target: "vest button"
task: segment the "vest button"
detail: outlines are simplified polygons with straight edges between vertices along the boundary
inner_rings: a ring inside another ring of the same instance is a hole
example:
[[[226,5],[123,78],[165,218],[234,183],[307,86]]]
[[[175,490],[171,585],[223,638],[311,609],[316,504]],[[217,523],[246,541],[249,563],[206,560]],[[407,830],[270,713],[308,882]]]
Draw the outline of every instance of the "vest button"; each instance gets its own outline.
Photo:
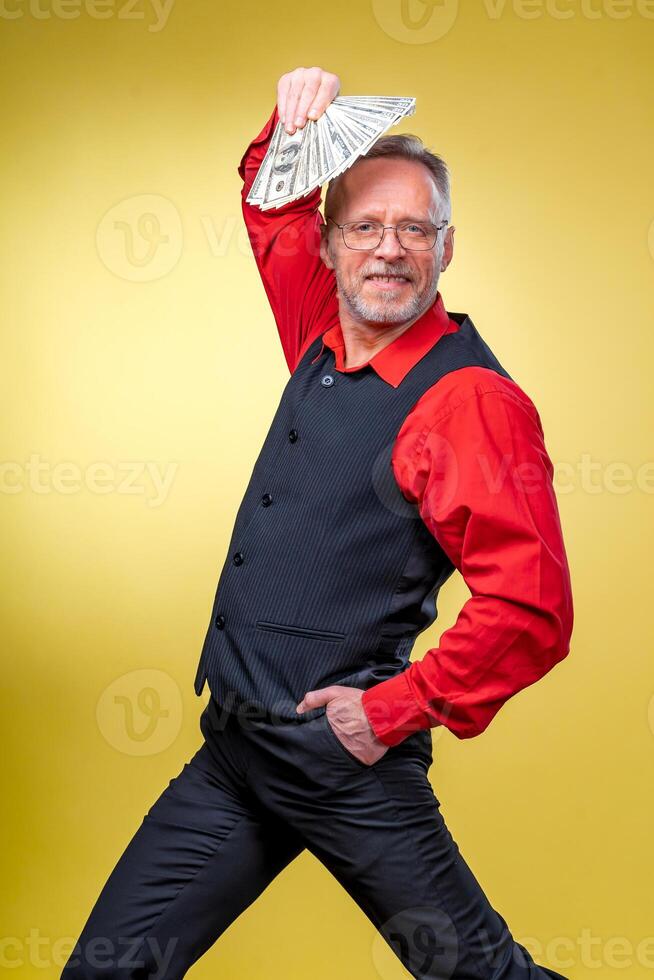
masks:
[[[262,505],[265,506],[269,506],[272,502],[272,496],[268,493],[264,493],[261,499]]]
[[[328,375],[323,376],[321,380],[322,385],[327,387],[333,385],[334,379],[332,375],[326,374]]]
[[[225,620],[224,616],[219,614],[215,618],[214,622],[217,629],[223,629],[225,624]]]
[[[288,436],[290,442],[293,443],[296,441],[298,437],[298,433],[296,429],[291,429]]]
[[[244,557],[243,559],[243,554],[240,552],[236,552],[233,557],[233,563],[236,565],[240,565],[243,563]]]

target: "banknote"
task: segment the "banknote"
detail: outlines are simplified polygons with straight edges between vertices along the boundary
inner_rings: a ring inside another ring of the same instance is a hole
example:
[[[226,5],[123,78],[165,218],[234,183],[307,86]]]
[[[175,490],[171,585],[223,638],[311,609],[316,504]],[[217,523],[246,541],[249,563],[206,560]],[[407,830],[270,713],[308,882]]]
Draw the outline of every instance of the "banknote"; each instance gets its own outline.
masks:
[[[264,158],[255,177],[246,200],[264,210],[275,208],[304,196],[341,173],[368,151],[376,140],[404,118],[415,113],[415,97],[373,96],[340,96],[335,98],[317,120],[308,120],[304,127],[288,135],[281,122],[277,123]]]

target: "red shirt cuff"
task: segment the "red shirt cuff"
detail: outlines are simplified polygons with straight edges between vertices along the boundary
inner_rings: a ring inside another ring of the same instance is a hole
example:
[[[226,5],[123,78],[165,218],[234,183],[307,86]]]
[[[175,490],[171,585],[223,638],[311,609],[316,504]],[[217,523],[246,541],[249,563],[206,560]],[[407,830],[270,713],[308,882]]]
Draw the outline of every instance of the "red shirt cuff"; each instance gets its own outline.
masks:
[[[440,722],[430,720],[429,716],[421,709],[412,693],[404,670],[397,675],[375,685],[364,692],[361,702],[375,736],[386,745],[391,746],[398,744],[414,732],[423,729],[429,729]]]
[[[261,211],[258,206],[248,204],[247,199],[259,169],[268,150],[273,133],[279,121],[277,105],[274,109],[259,134],[253,139],[244,152],[238,164],[238,173],[242,180],[241,194],[244,213],[254,212],[256,217],[252,220],[274,225],[275,216],[310,213],[317,211],[321,202],[321,185],[318,186],[308,193],[285,203],[271,210]]]
[[[246,166],[250,158],[253,154],[253,149],[269,142],[272,133],[278,121],[277,105],[276,104],[269,118],[260,132],[250,143],[244,152],[238,164],[238,174],[246,183],[245,193],[249,193],[249,187],[253,181],[257,170],[265,155],[267,148],[267,145],[263,151],[259,150],[256,154],[256,163],[251,169],[251,174],[246,174]]]

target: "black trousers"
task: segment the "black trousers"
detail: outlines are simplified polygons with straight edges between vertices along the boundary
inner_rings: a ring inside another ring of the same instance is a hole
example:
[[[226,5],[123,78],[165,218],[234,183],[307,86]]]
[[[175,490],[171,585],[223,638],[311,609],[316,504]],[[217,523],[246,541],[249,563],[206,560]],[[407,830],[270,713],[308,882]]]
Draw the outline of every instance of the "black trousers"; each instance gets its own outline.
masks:
[[[367,916],[412,976],[434,980],[543,980],[562,976],[535,963],[525,948],[515,941],[503,917],[492,907],[448,831],[427,775],[433,757],[430,731],[415,732],[369,767],[344,748],[323,711],[307,721],[282,722],[270,717],[257,722],[221,711],[211,697],[200,719],[204,743],[153,804],[104,885],[62,974],[62,979],[178,980],[295,857],[306,848],[329,869]],[[371,959],[370,977],[378,973]]]

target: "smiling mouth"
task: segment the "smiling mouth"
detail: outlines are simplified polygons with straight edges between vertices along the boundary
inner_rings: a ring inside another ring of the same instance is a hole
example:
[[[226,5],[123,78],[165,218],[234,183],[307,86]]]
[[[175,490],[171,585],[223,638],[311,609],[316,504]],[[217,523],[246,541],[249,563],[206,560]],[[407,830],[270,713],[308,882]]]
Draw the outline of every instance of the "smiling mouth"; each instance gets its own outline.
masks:
[[[382,284],[397,285],[406,284],[411,281],[407,277],[396,275],[372,275],[366,277],[366,281],[371,281],[377,284]]]

